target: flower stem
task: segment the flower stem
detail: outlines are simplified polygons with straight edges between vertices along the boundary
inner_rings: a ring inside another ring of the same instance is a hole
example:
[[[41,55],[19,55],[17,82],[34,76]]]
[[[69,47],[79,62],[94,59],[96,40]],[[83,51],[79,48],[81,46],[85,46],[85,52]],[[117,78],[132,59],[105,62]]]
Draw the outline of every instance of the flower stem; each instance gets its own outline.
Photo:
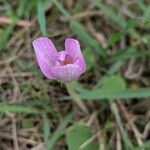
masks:
[[[66,87],[69,94],[74,102],[79,106],[81,110],[87,114],[88,114],[88,110],[86,106],[83,102],[79,96],[76,92],[72,85],[70,84],[72,83],[66,83]]]

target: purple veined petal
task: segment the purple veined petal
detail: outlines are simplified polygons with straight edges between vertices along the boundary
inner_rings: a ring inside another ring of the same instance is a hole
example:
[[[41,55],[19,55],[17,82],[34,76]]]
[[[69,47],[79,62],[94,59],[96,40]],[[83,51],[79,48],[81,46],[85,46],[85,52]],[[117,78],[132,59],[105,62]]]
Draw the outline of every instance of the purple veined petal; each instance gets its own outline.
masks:
[[[45,76],[51,79],[56,79],[53,77],[53,73],[51,72],[51,68],[55,65],[57,52],[55,47],[53,43],[49,39],[45,37],[40,37],[42,38],[39,38],[33,41],[33,43],[32,43],[34,48],[37,60],[41,70]]]
[[[75,61],[75,63],[73,64],[80,66],[81,70],[82,68],[82,72],[83,74],[86,70],[86,68],[85,61],[83,59],[79,58]]]
[[[52,72],[53,72],[55,78],[58,79],[63,80],[67,82],[68,82],[78,79],[81,74],[82,74],[82,70],[78,65],[72,64],[68,64],[64,66],[56,66],[52,68]]]
[[[73,57],[75,60],[79,57],[83,57],[81,52],[80,45],[78,41],[70,38],[69,38],[65,40],[65,49],[67,52],[68,53],[72,56],[73,56]]]
[[[65,40],[65,49],[69,55],[70,54],[73,58],[74,62],[78,61],[77,62],[77,64],[82,68],[83,72],[86,70],[86,66],[85,61],[82,54],[79,42],[76,40],[69,38]]]
[[[40,56],[39,59],[37,56],[38,63],[42,72],[47,78],[52,79],[56,79],[53,74],[52,70],[50,69],[53,67],[49,67],[47,64],[47,62],[43,61]]]
[[[35,52],[36,55],[39,59],[39,57],[46,61],[47,62],[49,66],[51,66],[55,65],[56,58],[57,52],[57,51],[54,45],[51,40],[50,40],[46,37],[40,37],[42,38],[37,38],[37,39],[33,41],[33,44],[32,42]]]

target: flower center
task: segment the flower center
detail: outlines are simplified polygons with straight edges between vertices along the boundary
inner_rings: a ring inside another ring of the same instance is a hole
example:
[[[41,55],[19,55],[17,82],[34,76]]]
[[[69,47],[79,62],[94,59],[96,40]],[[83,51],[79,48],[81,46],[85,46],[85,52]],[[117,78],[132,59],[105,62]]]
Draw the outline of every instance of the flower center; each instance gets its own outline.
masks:
[[[63,66],[69,64],[73,64],[73,58],[70,56],[72,55],[66,54],[65,59],[63,61],[59,59],[58,61],[62,67]]]

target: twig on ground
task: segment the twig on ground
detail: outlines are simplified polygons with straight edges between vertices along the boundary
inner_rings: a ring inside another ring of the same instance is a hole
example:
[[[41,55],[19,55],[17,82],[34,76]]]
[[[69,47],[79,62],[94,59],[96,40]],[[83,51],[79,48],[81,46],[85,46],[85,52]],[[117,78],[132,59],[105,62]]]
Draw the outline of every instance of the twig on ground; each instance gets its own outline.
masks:
[[[15,74],[14,72],[14,77],[18,77],[16,78],[21,77],[32,77],[36,75],[36,74],[29,72],[20,72],[22,73],[17,72]],[[10,78],[10,75],[6,74],[2,75],[0,73],[0,78]]]
[[[116,132],[116,148],[117,150],[121,150],[122,149],[121,142],[121,138],[120,133],[117,129]]]
[[[37,143],[37,142],[33,140],[20,137],[18,137],[18,141],[25,144],[36,145]],[[0,132],[0,137],[5,139],[9,139],[12,140],[13,139],[12,135],[10,135],[6,133]]]
[[[131,116],[121,101],[117,101],[117,102],[119,106],[119,109],[120,107],[122,111],[127,122],[128,122],[132,129],[134,133],[136,139],[139,145],[142,145],[143,143],[143,141],[141,139],[141,134],[137,128],[133,121],[133,119],[131,119]]]
[[[64,21],[69,21],[73,19],[75,19],[80,20],[85,18],[94,16],[105,15],[103,12],[98,10],[99,11],[95,10],[91,10],[93,11],[87,11],[80,13],[77,14],[73,16],[71,16],[67,18],[65,17],[66,18],[62,17],[61,16],[61,20]]]
[[[44,145],[45,144],[41,143],[39,144],[35,147],[30,150],[45,150]]]
[[[7,67],[13,82],[14,86],[14,95],[12,99],[12,102],[21,101],[22,98],[21,95],[19,87],[18,82],[17,82],[11,67],[8,63],[7,66]]]
[[[90,126],[96,117],[97,116],[97,112],[95,111],[90,117],[86,125],[89,126]]]
[[[99,136],[100,136],[101,132],[101,130],[89,139],[84,142],[80,147],[80,150],[84,149],[84,148],[92,142]]]
[[[101,32],[100,31],[96,31],[96,30],[93,25],[90,21],[87,21],[87,26],[89,30],[93,35],[103,46],[104,47],[108,46],[107,45],[107,41],[105,35]]]
[[[14,114],[13,114],[9,112],[7,112],[6,115],[11,119],[12,123],[12,135],[14,147],[14,150],[19,150],[18,140],[17,133],[16,120]]]
[[[136,64],[137,67],[136,63],[135,65],[136,61],[136,58],[131,58],[129,62],[128,68],[124,75],[127,79],[135,79],[140,78],[142,74],[144,69],[143,64],[144,66],[144,62],[143,58],[141,63],[142,64],[140,64],[138,69],[137,72],[134,72],[135,69],[134,69]]]
[[[19,150],[18,139],[17,134],[17,130],[15,117],[13,117],[12,120],[12,133],[14,144],[14,148],[15,150]]]
[[[145,127],[144,132],[142,134],[142,138],[145,139],[147,138],[150,133],[150,120]]]
[[[19,26],[24,27],[34,27],[34,23],[30,21],[24,20],[18,20],[16,24]],[[13,20],[6,17],[0,17],[0,24],[5,24],[3,25],[7,24],[8,25],[13,23]]]
[[[117,124],[119,128],[119,130],[121,134],[124,141],[125,146],[127,146],[127,148],[132,148],[132,144],[123,126],[119,112],[119,110],[115,102],[110,101],[110,105],[112,112],[114,115],[116,119]]]

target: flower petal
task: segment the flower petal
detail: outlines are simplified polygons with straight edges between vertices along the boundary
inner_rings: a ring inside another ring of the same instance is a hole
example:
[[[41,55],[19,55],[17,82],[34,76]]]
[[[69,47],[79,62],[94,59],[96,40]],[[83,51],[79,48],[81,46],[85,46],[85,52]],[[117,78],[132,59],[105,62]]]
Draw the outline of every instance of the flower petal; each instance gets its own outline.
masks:
[[[82,72],[81,68],[77,65],[72,64],[68,64],[64,66],[56,66],[52,68],[52,72],[53,72],[55,78],[58,79],[63,80],[67,82],[71,82],[70,81],[78,79],[78,78],[82,73]]]
[[[69,38],[65,40],[65,48],[68,54],[69,54],[73,57],[74,61],[78,60],[77,64],[82,68],[83,72],[86,70],[86,66],[85,61],[82,54],[80,47],[80,45],[78,41],[70,38]]]
[[[55,47],[53,43],[47,38],[46,37],[42,37],[40,38],[39,38],[33,41],[33,43],[32,43],[34,48],[37,60],[41,70],[45,76],[51,79],[54,79],[53,74],[51,71],[51,66],[52,68],[55,64],[57,52]]]
[[[86,65],[84,59],[80,58],[78,58],[75,62],[74,64],[80,66],[81,70],[82,68],[82,72],[83,74],[86,70]]]

